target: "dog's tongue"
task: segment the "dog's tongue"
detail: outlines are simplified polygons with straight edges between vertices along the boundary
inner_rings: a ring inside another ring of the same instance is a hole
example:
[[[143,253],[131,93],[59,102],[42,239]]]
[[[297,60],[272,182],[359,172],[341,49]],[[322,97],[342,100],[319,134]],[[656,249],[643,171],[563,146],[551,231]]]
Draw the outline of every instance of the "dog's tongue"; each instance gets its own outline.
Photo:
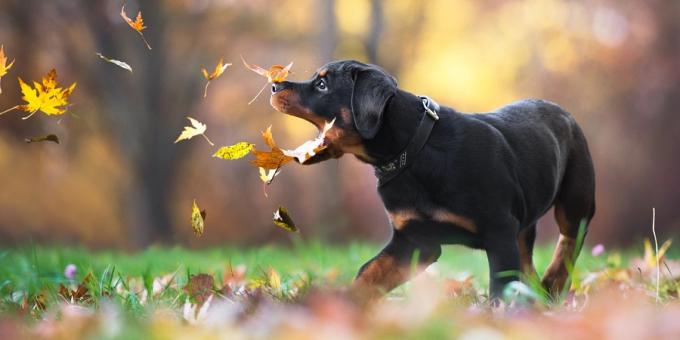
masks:
[[[325,144],[325,140],[326,134],[331,128],[334,124],[335,120],[334,118],[331,122],[326,122],[323,129],[316,138],[307,141],[293,150],[282,150],[283,154],[287,156],[295,158],[298,162],[302,164],[309,159],[317,154],[327,148],[328,144]]]

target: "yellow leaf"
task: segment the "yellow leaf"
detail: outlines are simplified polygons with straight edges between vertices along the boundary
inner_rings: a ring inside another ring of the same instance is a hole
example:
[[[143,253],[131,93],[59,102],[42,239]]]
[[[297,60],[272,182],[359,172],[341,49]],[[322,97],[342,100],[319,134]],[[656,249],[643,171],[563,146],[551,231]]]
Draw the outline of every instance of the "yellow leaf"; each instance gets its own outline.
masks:
[[[30,114],[22,118],[27,119],[40,110],[47,115],[61,115],[67,111],[64,107],[68,105],[68,100],[76,86],[76,82],[67,88],[58,87],[56,70],[53,69],[43,78],[41,83],[34,82],[32,87],[19,78],[18,79],[21,91],[23,95],[22,98],[27,103],[22,105],[18,105],[2,112],[0,114],[10,111],[14,109],[20,109]]]
[[[281,278],[277,271],[272,268],[271,268],[269,272],[269,278],[268,282],[270,287],[271,288],[277,291],[281,289]]]
[[[204,68],[201,69],[203,75],[207,80],[207,82],[204,89],[204,98],[208,97],[207,96],[207,90],[211,80],[212,80],[219,77],[228,67],[232,65],[231,63],[224,63],[223,58],[221,58],[214,71],[210,74],[208,74],[208,71]]]
[[[205,134],[207,128],[206,124],[204,124],[190,117],[187,117],[191,123],[192,126],[185,126],[183,130],[174,143],[176,143],[182,140],[187,140],[192,138],[198,135],[202,135],[210,145],[214,145],[210,140]]]
[[[273,213],[273,221],[275,225],[287,231],[292,232],[299,232],[299,230],[296,226],[292,219],[284,207],[280,207]]]
[[[281,171],[278,169],[270,169],[268,170],[264,168],[260,167],[259,166],[260,180],[266,184],[270,184],[274,177],[278,175]]]
[[[241,158],[245,156],[253,150],[254,144],[249,143],[245,142],[240,142],[230,146],[224,146],[217,150],[213,155],[213,157],[217,157],[223,159],[228,159],[232,160]]]
[[[7,63],[7,59],[4,52],[4,46],[0,44],[0,82],[2,78],[2,77],[7,74],[7,72],[13,65],[15,61],[16,60],[12,60],[12,61],[8,66]],[[2,89],[0,85],[0,94],[2,93]]]
[[[146,40],[142,32],[146,27],[144,24],[141,11],[139,11],[134,21],[125,14],[124,8],[124,4],[121,9],[120,15],[130,27],[139,33],[143,40],[149,50],[151,50],[150,46]]]
[[[191,225],[195,234],[199,236],[203,234],[204,230],[204,223],[206,214],[205,210],[201,211],[196,203],[195,199],[192,206],[191,221]]]

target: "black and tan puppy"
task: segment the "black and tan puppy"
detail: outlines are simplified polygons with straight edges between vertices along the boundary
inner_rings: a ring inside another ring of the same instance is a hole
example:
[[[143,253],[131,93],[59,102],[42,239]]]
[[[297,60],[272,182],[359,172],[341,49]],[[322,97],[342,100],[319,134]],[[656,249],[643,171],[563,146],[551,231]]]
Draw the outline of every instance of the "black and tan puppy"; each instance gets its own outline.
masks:
[[[537,220],[553,206],[561,235],[552,261],[542,279],[544,286],[553,293],[559,292],[568,282],[568,269],[574,262],[579,252],[576,240],[581,225],[587,226],[595,211],[593,165],[584,135],[571,115],[555,104],[541,100],[522,100],[485,114],[463,114],[399,89],[395,79],[379,67],[354,61],[336,61],[324,66],[307,82],[281,82],[273,84],[271,104],[278,111],[305,119],[321,129],[326,121],[336,119],[335,125],[326,135],[327,148],[305,163],[310,164],[350,153],[375,167],[378,180],[378,191],[388,213],[393,230],[392,238],[382,251],[359,270],[354,286],[373,296],[389,291],[409,278],[414,255],[423,267],[437,261],[443,244],[461,244],[486,250],[490,269],[490,296],[498,297],[506,283],[519,279],[519,274],[536,275],[532,260]]]

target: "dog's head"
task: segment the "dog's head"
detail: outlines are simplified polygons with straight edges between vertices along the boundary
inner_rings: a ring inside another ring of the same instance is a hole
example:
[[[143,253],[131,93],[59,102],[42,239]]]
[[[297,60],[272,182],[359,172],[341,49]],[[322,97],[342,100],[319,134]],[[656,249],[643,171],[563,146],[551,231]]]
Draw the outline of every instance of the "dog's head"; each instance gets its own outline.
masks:
[[[321,130],[326,122],[335,119],[334,127],[326,134],[327,149],[316,157],[318,161],[330,158],[337,158],[346,153],[351,153],[365,161],[370,162],[371,158],[364,150],[364,141],[374,139],[382,124],[384,111],[390,99],[397,92],[397,84],[394,78],[378,66],[365,64],[355,61],[336,61],[324,65],[309,80],[302,82],[279,81],[272,85],[271,105],[278,111],[307,120]]]

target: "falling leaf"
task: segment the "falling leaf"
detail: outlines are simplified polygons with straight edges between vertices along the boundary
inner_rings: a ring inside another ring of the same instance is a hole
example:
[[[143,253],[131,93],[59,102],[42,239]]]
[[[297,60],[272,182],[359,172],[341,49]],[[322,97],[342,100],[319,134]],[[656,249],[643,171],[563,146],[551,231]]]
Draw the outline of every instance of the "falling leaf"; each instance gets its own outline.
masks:
[[[142,32],[146,27],[144,24],[141,11],[139,11],[134,21],[126,15],[123,4],[120,14],[122,18],[126,21],[129,26],[139,33],[144,42],[149,50],[151,50],[151,47],[145,38]]]
[[[266,169],[261,167],[259,167],[260,179],[266,184],[270,184],[274,177],[278,175],[280,173],[280,169],[279,168],[266,170],[268,169]]]
[[[97,52],[96,55],[107,62],[111,63],[120,67],[127,70],[132,73],[133,72],[131,66],[128,64],[122,61],[117,60],[108,58],[101,54],[102,53]]]
[[[7,74],[7,72],[13,65],[15,61],[16,60],[12,60],[12,61],[8,66],[7,63],[7,59],[4,52],[4,46],[0,44],[0,82],[2,78],[2,77]],[[2,93],[2,89],[0,85],[0,94]]]
[[[230,146],[224,146],[218,149],[213,155],[213,157],[217,157],[223,159],[227,159],[232,160],[239,159],[245,156],[253,150],[254,144],[246,142],[240,142]]]
[[[245,66],[252,71],[262,76],[267,78],[267,82],[264,85],[252,100],[247,104],[249,105],[259,96],[269,83],[277,82],[281,82],[285,80],[291,72],[290,71],[294,63],[292,62],[285,66],[279,65],[278,64],[271,66],[268,70],[261,67],[257,65],[247,63],[242,55],[241,57],[242,61]]]
[[[76,86],[76,82],[67,88],[58,87],[56,70],[52,69],[47,75],[42,78],[42,83],[34,82],[34,88],[27,84],[20,78],[17,78],[23,95],[22,99],[28,103],[21,105],[17,105],[0,113],[0,115],[16,109],[22,110],[30,114],[22,118],[24,120],[29,118],[38,111],[41,111],[47,115],[60,115],[66,112],[64,106],[68,105],[68,100]]]
[[[285,208],[280,206],[273,214],[273,221],[275,225],[287,231],[292,232],[299,232],[299,231],[292,219]]]
[[[277,169],[295,158],[286,156],[280,148],[276,144],[272,136],[271,125],[261,134],[266,144],[270,147],[270,151],[253,150],[253,153],[256,159],[250,162],[254,165],[266,169]]]
[[[191,224],[195,234],[198,236],[202,235],[204,231],[204,224],[206,216],[205,210],[201,211],[196,203],[194,199],[192,207],[191,220]]]
[[[57,136],[53,134],[49,134],[49,135],[37,137],[32,137],[24,139],[26,143],[30,143],[48,141],[55,142],[53,143],[59,144],[59,140]]]
[[[207,80],[204,90],[204,96],[202,97],[206,98],[207,96],[207,90],[209,85],[212,80],[218,78],[228,67],[232,65],[231,63],[226,63],[225,65],[223,58],[221,58],[214,71],[210,74],[208,72],[205,68],[202,68],[202,73],[203,75]]]
[[[214,145],[210,140],[205,134],[207,128],[206,124],[204,124],[190,117],[187,117],[190,122],[192,126],[185,126],[183,130],[174,143],[176,143],[182,140],[187,140],[199,135],[203,136],[210,145]]]

